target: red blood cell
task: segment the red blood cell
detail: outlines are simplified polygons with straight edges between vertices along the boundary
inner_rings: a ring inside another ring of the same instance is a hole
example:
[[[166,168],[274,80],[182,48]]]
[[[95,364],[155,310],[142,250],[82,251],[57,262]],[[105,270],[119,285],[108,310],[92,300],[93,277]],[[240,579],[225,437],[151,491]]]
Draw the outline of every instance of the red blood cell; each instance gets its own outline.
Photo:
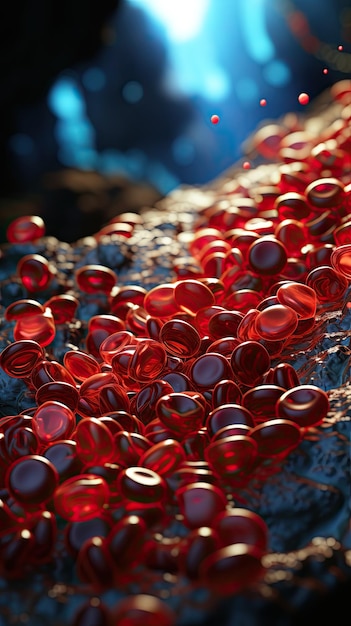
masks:
[[[250,340],[259,341],[261,338],[256,331],[255,326],[255,322],[257,317],[259,313],[259,309],[249,309],[242,319],[238,327],[237,332],[237,336],[240,341],[246,341]]]
[[[309,216],[311,212],[311,208],[308,206],[305,195],[292,191],[286,193],[279,196],[275,202],[275,208],[278,212],[280,220],[290,219],[304,222]]]
[[[289,389],[300,385],[299,377],[296,371],[292,365],[287,363],[280,363],[272,369],[268,376],[267,382],[271,383],[284,388]]]
[[[116,333],[125,329],[125,325],[124,321],[115,315],[105,314],[100,314],[90,318],[88,324],[88,332],[101,331],[105,331],[109,335]]]
[[[334,248],[333,244],[325,244],[321,246],[316,247],[311,244],[308,248],[305,258],[306,267],[309,271],[320,266],[327,265],[331,266],[330,260],[331,254]],[[335,235],[336,230],[333,234]]]
[[[134,335],[130,332],[126,330],[120,330],[120,331],[109,334],[102,342],[99,349],[100,354],[105,363],[111,364],[114,356],[119,352],[126,346],[135,345],[136,341]]]
[[[138,336],[146,334],[147,320],[149,316],[143,307],[138,305],[131,305],[127,313],[125,319],[125,328],[129,331],[133,333]]]
[[[266,420],[270,416],[275,416],[275,407],[277,401],[287,389],[274,384],[263,384],[247,391],[242,398],[242,406],[246,408],[251,414],[255,423],[256,424]]]
[[[221,339],[222,337],[229,336],[236,337],[238,327],[243,317],[241,313],[237,311],[221,311],[216,313],[210,318],[208,328],[209,334],[212,339]]]
[[[294,282],[287,282],[278,288],[276,295],[279,303],[291,308],[295,311],[300,319],[308,319],[314,317],[316,312],[317,300],[315,291],[312,288],[300,283]]]
[[[101,537],[93,537],[85,542],[79,551],[76,564],[77,575],[81,581],[90,585],[95,591],[101,591],[110,587],[113,583],[113,576],[114,570],[113,561],[108,549],[106,539]]]
[[[224,379],[217,383],[213,390],[212,397],[212,403],[213,409],[221,405],[228,404],[241,404],[241,400],[242,394],[240,389],[238,385],[232,380],[228,379]]]
[[[303,92],[299,94],[298,99],[299,103],[302,105],[307,105],[309,102],[309,96],[307,93]]]
[[[244,161],[243,164],[243,169],[247,170],[251,169],[251,163],[248,161]]]
[[[264,339],[272,341],[277,341],[285,339],[291,335],[297,327],[298,321],[297,313],[289,306],[285,306],[284,304],[280,304],[276,305],[273,305],[262,311],[257,316],[255,322],[255,328],[257,333]]]
[[[105,236],[112,237],[114,242],[118,242],[124,239],[129,239],[132,235],[134,230],[133,226],[129,224],[117,223],[110,223],[100,229],[94,236],[98,241],[104,241]]]
[[[212,241],[205,245],[203,249],[198,253],[198,258],[202,263],[205,258],[211,254],[217,252],[223,252],[226,254],[231,251],[231,247],[229,243],[221,239]],[[201,280],[202,283],[207,286],[205,281]]]
[[[175,288],[176,284],[169,283],[165,283],[151,289],[144,297],[143,305],[148,314],[154,317],[159,318],[169,317],[178,311],[179,307],[175,299]]]
[[[72,440],[60,440],[49,445],[43,452],[43,456],[49,460],[55,467],[58,473],[60,483],[68,478],[80,473],[82,468],[82,464],[77,457],[76,448],[76,442]]]
[[[191,380],[197,389],[208,389],[213,388],[216,384],[222,380],[227,379],[232,377],[231,369],[227,359],[219,353],[205,353],[194,360],[191,366],[189,376]]]
[[[201,527],[192,530],[182,542],[180,548],[180,568],[190,580],[197,580],[199,577],[199,568],[203,560],[213,552],[220,547],[220,543],[218,535],[212,528],[206,527]]]
[[[57,533],[57,525],[55,515],[49,511],[42,511],[35,517],[30,525],[30,529],[33,535],[34,540],[32,553],[30,556],[31,563],[38,565],[41,564],[50,562],[52,557],[55,546]]]
[[[146,294],[146,289],[138,285],[128,285],[120,287],[115,287],[112,291],[110,299],[110,309],[113,314],[125,320],[126,315],[129,310],[130,303],[140,306],[143,306],[144,298]]]
[[[332,253],[330,258],[331,264],[335,270],[343,275],[348,279],[351,279],[351,244],[344,244],[346,245],[337,246]]]
[[[262,106],[262,107],[266,106],[267,102],[266,99],[262,98],[261,100],[260,98],[260,106]]]
[[[16,341],[25,340],[31,340],[36,341],[43,347],[44,347],[51,343],[55,337],[56,331],[53,315],[48,307],[43,314],[38,314],[22,317],[17,320],[13,333]]]
[[[6,503],[0,499],[0,539],[3,535],[7,535],[10,533],[15,531],[17,525],[18,519],[13,513]]]
[[[120,490],[124,497],[133,501],[143,503],[155,503],[162,502],[166,495],[166,484],[163,478],[153,470],[143,467],[129,467],[122,470],[118,477],[118,483]]]
[[[92,356],[80,350],[68,350],[63,357],[63,362],[65,367],[72,376],[78,381],[82,382],[91,376],[100,372],[100,367],[98,361]]]
[[[218,514],[213,523],[213,528],[217,531],[221,541],[222,547],[229,546],[235,544],[245,544],[253,546],[265,552],[268,546],[268,529],[263,519],[256,513],[247,509],[236,507],[232,507]]]
[[[182,486],[177,490],[176,495],[181,513],[184,517],[184,524],[191,529],[207,526],[211,527],[214,519],[219,512],[225,509],[227,502],[226,497],[219,487],[203,482],[196,482]]]
[[[211,318],[215,313],[220,312],[227,311],[223,306],[214,305],[213,306],[201,308],[196,314],[195,319],[195,323],[197,328],[202,336],[209,334],[209,322]]]
[[[213,437],[217,431],[227,426],[237,424],[243,424],[249,426],[250,428],[254,426],[252,414],[249,409],[238,404],[225,404],[216,408],[209,413],[206,422],[206,426],[210,437]]]
[[[2,578],[9,579],[19,579],[24,577],[28,572],[34,545],[34,537],[32,532],[26,527],[18,530],[5,541],[1,547],[0,552],[1,557],[0,570]]]
[[[117,281],[117,277],[114,271],[111,269],[102,265],[91,264],[89,265],[84,265],[75,271],[75,278],[78,286],[83,292],[91,294],[96,293],[103,293],[109,295]]]
[[[146,437],[141,434],[134,432],[121,431],[116,434],[115,437],[116,454],[115,461],[123,467],[136,466],[140,458],[144,453],[144,452],[150,448],[150,442]]]
[[[115,626],[156,626],[175,626],[175,616],[169,607],[159,599],[154,596],[143,594],[139,594],[125,598],[119,602],[113,616]]]
[[[86,541],[94,537],[107,537],[111,529],[111,519],[105,515],[101,514],[84,521],[69,522],[65,528],[65,535],[64,537],[65,545],[69,553],[75,558],[78,556],[79,551]]]
[[[36,292],[45,290],[49,285],[55,273],[55,269],[43,256],[36,254],[30,254],[22,257],[17,266],[17,271],[23,285],[29,292]]]
[[[159,340],[164,346],[167,352],[173,355],[185,358],[189,358],[195,355],[198,351],[200,346],[201,340],[199,333],[193,326],[185,321],[176,319],[173,319],[166,322],[161,329],[159,335]]]
[[[332,306],[337,307],[345,295],[348,288],[348,281],[344,275],[329,266],[321,266],[312,270],[308,275],[305,283],[315,291],[318,301],[323,304],[329,304],[330,308]]]
[[[19,340],[8,345],[0,354],[0,365],[6,374],[15,378],[25,378],[31,375],[34,366],[43,358],[43,352],[42,348],[38,342],[31,340]]]
[[[67,294],[62,294],[51,297],[49,300],[47,300],[44,306],[50,309],[54,318],[55,324],[64,324],[72,320],[75,316],[79,303],[78,299],[71,295]]]
[[[299,445],[302,437],[300,429],[298,425],[292,421],[283,419],[270,419],[258,425],[250,432],[252,438],[257,442],[258,448],[258,455],[265,458],[283,458]]]
[[[258,292],[251,289],[240,289],[231,294],[227,297],[225,302],[226,306],[230,309],[234,309],[242,314],[247,313],[251,309],[253,309],[257,307],[261,300],[261,296]]]
[[[30,299],[22,299],[14,302],[9,305],[5,310],[4,316],[6,320],[11,321],[19,319],[19,318],[29,316],[35,314],[41,314],[45,312],[45,307],[38,302],[34,300]]]
[[[259,274],[265,276],[273,276],[280,273],[285,267],[287,260],[287,252],[283,244],[272,236],[268,236],[261,237],[252,243],[248,251],[248,260],[252,269]]]
[[[25,243],[34,241],[44,236],[45,232],[45,225],[43,219],[39,216],[30,215],[26,216],[22,216],[15,219],[9,224],[6,233],[7,240],[11,243]]]
[[[335,243],[338,246],[351,243],[351,221],[342,224],[335,229],[333,234]],[[335,248],[329,244],[329,250],[331,247],[331,251]],[[324,262],[327,264],[329,259]],[[325,247],[327,246],[323,246],[323,248]]]
[[[212,124],[216,124],[215,125],[219,123],[220,119],[218,115],[216,114],[215,114],[211,116],[211,120]]]
[[[107,626],[111,623],[108,609],[102,604],[100,600],[96,598],[93,598],[83,604],[75,614],[73,619],[72,626],[87,626],[91,625],[98,626]]]
[[[160,331],[163,325],[161,320],[157,318],[154,318],[150,316],[148,316],[146,323],[147,335],[152,339],[159,341],[159,337]]]
[[[205,456],[211,468],[218,474],[222,476],[227,476],[235,478],[240,478],[251,469],[255,461],[257,454],[257,444],[251,437],[244,435],[235,435],[214,441],[208,446],[205,452]]]
[[[8,467],[6,474],[5,482],[11,495],[27,509],[32,510],[50,500],[54,493],[57,486],[59,477],[56,469],[52,463],[43,456],[35,455],[30,455],[16,460]]]
[[[79,397],[79,393],[76,387],[69,383],[60,381],[58,382],[52,382],[46,383],[37,390],[35,398],[38,405],[41,405],[48,401],[57,401],[66,405],[73,413],[77,408]]]
[[[239,381],[249,386],[254,386],[262,377],[269,368],[270,364],[270,359],[268,351],[259,343],[255,341],[245,341],[235,348],[231,357],[231,366],[235,376]]]
[[[306,241],[306,235],[304,223],[291,219],[285,219],[278,224],[274,232],[275,237],[283,244],[286,250],[288,257],[300,257],[301,253],[301,249],[304,245]]]
[[[321,389],[312,385],[301,385],[286,391],[278,400],[276,406],[276,416],[295,422],[301,427],[306,427],[315,426],[321,423],[326,416],[330,408],[328,394]]]
[[[112,530],[108,537],[108,542],[109,550],[116,566],[120,569],[130,568],[139,561],[145,540],[146,524],[144,520],[136,515],[128,515],[123,517],[114,525]]]
[[[176,371],[172,371],[162,376],[163,380],[171,385],[172,391],[177,392],[181,392],[186,391],[193,390],[193,386],[190,380],[190,378],[181,372]]]
[[[178,393],[174,392],[160,398],[156,404],[155,413],[164,426],[168,428],[173,432],[185,435],[189,433],[197,431],[203,425],[203,421],[205,414],[205,409],[200,394],[191,395],[191,392]]]
[[[62,439],[69,439],[76,425],[75,415],[68,407],[60,402],[54,401],[46,401],[37,409],[33,417],[33,429],[41,441],[45,443],[50,443]]]
[[[281,141],[287,135],[287,129],[277,124],[268,124],[259,129],[255,134],[253,140],[254,146],[259,154],[269,159],[275,159],[279,149]]]
[[[146,339],[141,339],[139,343],[136,344],[134,353],[133,354],[128,365],[128,375],[131,379],[141,383],[146,383],[153,379],[158,377],[166,364],[167,356],[165,349],[161,343],[148,338]]]
[[[5,434],[0,433],[0,457],[5,465],[15,460],[15,459],[29,455],[37,454],[40,448],[40,444],[37,436],[32,429],[32,420],[26,420],[24,421],[18,417],[18,420],[14,420],[15,423],[10,428],[6,428]]]
[[[129,411],[130,406],[130,402],[127,393],[123,387],[114,383],[110,383],[103,386],[99,393],[99,406],[101,414],[107,413],[112,411],[123,410]]]
[[[314,210],[334,209],[339,206],[343,198],[344,185],[336,178],[322,178],[315,180],[307,186],[305,192],[308,202],[312,205]]]
[[[153,445],[160,442],[164,441],[168,439],[174,439],[177,435],[177,433],[172,432],[172,430],[164,426],[161,421],[157,417],[150,422],[146,425],[145,430],[145,435]]]
[[[151,469],[161,476],[165,477],[170,475],[179,468],[179,467],[186,458],[186,456],[183,448],[179,442],[173,439],[167,439],[154,445],[141,456],[138,462],[139,466]]]
[[[206,558],[205,558],[200,567],[199,574],[201,579],[206,586],[222,596],[230,596],[255,583],[263,576],[264,570],[261,560],[262,556],[262,552],[259,548],[241,543],[237,543],[216,551]]]
[[[204,283],[197,280],[188,279],[176,283],[175,285],[174,294],[175,300],[179,308],[180,309],[194,314],[202,308],[211,306],[215,304],[215,299],[213,293]]]
[[[97,465],[101,463],[112,462],[115,457],[115,447],[113,435],[107,426],[97,418],[92,417],[81,420],[78,424],[74,436],[77,445],[76,452],[79,459],[84,463],[93,465]]]
[[[141,420],[143,424],[148,424],[155,416],[155,409],[157,401],[162,397],[174,391],[173,387],[165,380],[155,380],[150,383],[145,385],[135,395],[131,402],[131,412],[137,416]]]
[[[100,412],[100,393],[105,386],[111,384],[116,387],[116,391],[120,389],[118,381],[113,373],[109,372],[100,372],[89,377],[80,385],[79,394],[80,398],[78,403],[77,412],[84,417],[92,417],[95,411],[98,415]],[[129,402],[126,396],[125,391],[121,389],[121,397],[124,411],[129,408]]]
[[[54,496],[54,504],[57,514],[67,521],[82,521],[94,518],[107,506],[109,498],[109,489],[105,480],[101,477],[91,474],[82,474],[66,479],[56,490]]]

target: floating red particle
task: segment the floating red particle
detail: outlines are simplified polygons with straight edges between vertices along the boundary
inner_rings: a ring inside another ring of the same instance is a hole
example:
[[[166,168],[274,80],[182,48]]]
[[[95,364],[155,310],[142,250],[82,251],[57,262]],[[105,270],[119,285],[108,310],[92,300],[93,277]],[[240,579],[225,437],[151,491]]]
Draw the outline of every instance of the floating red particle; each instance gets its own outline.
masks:
[[[215,114],[211,116],[211,120],[212,124],[218,124],[220,120],[219,116],[216,114]]]
[[[242,169],[249,170],[251,167],[251,163],[248,161],[244,161],[242,167],[244,168]]]
[[[328,68],[324,68],[323,71],[323,72],[325,75],[328,74]]]
[[[302,105],[307,105],[309,102],[309,96],[307,93],[303,92],[299,94],[298,99],[299,103]]]
[[[338,48],[339,51],[343,51],[343,45],[339,45]]]
[[[262,106],[263,107],[267,105],[267,103],[266,99],[262,98],[261,100],[260,98],[260,106]]]

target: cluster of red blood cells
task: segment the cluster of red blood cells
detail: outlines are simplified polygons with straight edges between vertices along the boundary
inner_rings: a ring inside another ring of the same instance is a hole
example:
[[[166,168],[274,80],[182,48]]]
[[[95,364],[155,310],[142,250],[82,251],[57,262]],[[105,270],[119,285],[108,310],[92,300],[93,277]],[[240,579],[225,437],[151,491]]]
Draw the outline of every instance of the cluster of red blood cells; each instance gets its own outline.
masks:
[[[14,579],[55,558],[58,524],[65,523],[64,542],[66,551],[74,557],[78,576],[96,592],[113,586],[127,588],[140,569],[186,577],[195,586],[205,586],[220,594],[232,594],[259,580],[263,573],[262,558],[269,546],[266,523],[258,514],[238,504],[242,489],[253,479],[269,475],[300,442],[307,430],[321,424],[329,410],[328,393],[313,385],[302,384],[290,360],[300,342],[312,343],[318,314],[343,307],[351,278],[351,200],[350,149],[351,87],[343,83],[334,89],[335,100],[342,104],[339,118],[316,137],[295,120],[295,128],[274,125],[258,130],[254,139],[257,153],[280,161],[255,183],[255,170],[223,185],[215,201],[197,211],[194,228],[190,234],[188,257],[174,263],[174,280],[149,289],[139,285],[118,285],[118,273],[104,265],[85,265],[75,270],[75,286],[41,301],[55,275],[55,268],[40,254],[25,254],[18,263],[16,274],[29,296],[11,304],[4,311],[5,319],[13,325],[13,340],[0,354],[0,366],[8,376],[24,380],[33,396],[33,408],[0,419],[0,575]],[[91,317],[83,345],[68,349],[60,363],[46,353],[58,329],[75,319],[81,294],[105,294],[110,312]],[[119,604],[115,624],[172,624],[175,618],[158,598],[136,595]],[[39,217],[29,216],[12,221],[8,229],[8,241],[16,245],[44,237],[45,228]],[[130,237],[135,226],[143,227],[141,217],[113,219],[96,237]],[[178,536],[166,532],[175,518],[188,531]],[[75,623],[84,623],[84,608]]]

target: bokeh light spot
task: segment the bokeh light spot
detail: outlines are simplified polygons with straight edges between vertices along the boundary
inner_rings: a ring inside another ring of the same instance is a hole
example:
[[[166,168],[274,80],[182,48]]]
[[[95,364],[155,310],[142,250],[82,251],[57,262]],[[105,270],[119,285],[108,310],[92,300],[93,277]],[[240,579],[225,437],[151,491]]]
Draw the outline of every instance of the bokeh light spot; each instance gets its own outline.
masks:
[[[136,81],[128,81],[124,86],[122,90],[122,95],[124,100],[131,104],[134,104],[138,102],[142,99],[144,93],[142,85]]]
[[[21,133],[17,133],[10,138],[9,143],[10,150],[15,153],[19,156],[28,156],[32,154],[34,149],[34,143],[31,137],[25,134]]]
[[[282,60],[276,59],[269,63],[263,68],[263,72],[264,78],[270,85],[277,87],[281,87],[287,85],[291,79],[291,72],[288,66]]]
[[[96,92],[101,90],[105,87],[106,83],[106,77],[104,73],[100,68],[96,67],[91,67],[85,71],[82,77],[83,84],[89,91]]]

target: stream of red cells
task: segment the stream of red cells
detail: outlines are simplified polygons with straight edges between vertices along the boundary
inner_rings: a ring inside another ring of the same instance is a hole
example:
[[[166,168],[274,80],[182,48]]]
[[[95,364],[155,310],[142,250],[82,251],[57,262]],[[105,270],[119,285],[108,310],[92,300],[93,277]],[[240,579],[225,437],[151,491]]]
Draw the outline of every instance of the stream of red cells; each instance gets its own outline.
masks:
[[[23,379],[34,396],[36,405],[21,415],[0,418],[0,474],[2,493],[6,494],[0,506],[0,555],[4,560],[2,575],[18,575],[25,559],[28,568],[53,557],[57,520],[65,520],[67,552],[74,553],[81,580],[97,587],[96,563],[105,586],[130,579],[129,569],[136,561],[176,573],[180,572],[222,594],[235,593],[262,576],[261,558],[268,548],[267,526],[256,513],[230,505],[232,491],[259,477],[262,464],[273,469],[297,446],[308,429],[319,425],[329,412],[328,393],[312,385],[303,385],[285,355],[292,354],[300,338],[311,343],[317,317],[325,310],[336,310],[344,305],[351,276],[351,193],[347,154],[351,96],[351,84],[346,80],[331,92],[341,108],[338,123],[325,128],[321,138],[306,132],[301,124],[292,129],[274,123],[258,130],[253,141],[260,157],[278,160],[275,170],[259,186],[252,167],[241,182],[233,181],[210,206],[198,210],[190,236],[188,256],[181,265],[174,261],[175,280],[149,289],[136,285],[118,285],[118,273],[106,266],[85,264],[74,272],[74,284],[67,282],[66,293],[55,293],[56,271],[44,257],[29,253],[18,261],[17,278],[29,295],[6,307],[5,318],[13,327],[13,341],[0,353],[0,364],[7,376]],[[66,351],[61,363],[47,353],[59,328],[74,321],[80,299],[94,295],[105,298],[110,311],[91,317],[83,343]],[[13,220],[6,233],[10,244],[36,242],[44,235],[45,226],[36,215]],[[114,236],[129,238],[143,226],[142,216],[120,217],[96,235],[99,242]],[[167,530],[172,512],[189,531],[186,539],[150,541],[155,528]],[[155,605],[154,611],[171,624],[162,606]],[[18,555],[13,566],[8,565],[9,550]],[[299,94],[300,104],[308,104],[308,94]],[[39,302],[42,291],[49,299]],[[215,114],[211,119],[214,125],[220,120]],[[134,608],[126,604],[125,615]]]

